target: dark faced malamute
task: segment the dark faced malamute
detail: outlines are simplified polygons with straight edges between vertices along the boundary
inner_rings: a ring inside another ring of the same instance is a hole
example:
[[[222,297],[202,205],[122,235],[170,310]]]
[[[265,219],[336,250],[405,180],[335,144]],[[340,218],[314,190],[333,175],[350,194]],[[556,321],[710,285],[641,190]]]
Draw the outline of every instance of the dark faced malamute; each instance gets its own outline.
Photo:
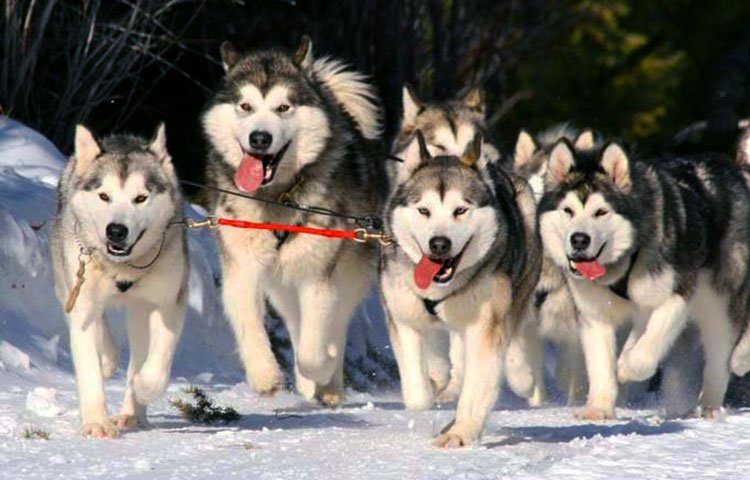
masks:
[[[361,74],[349,70],[338,61],[327,58],[313,59],[311,43],[306,38],[295,55],[270,50],[241,56],[229,43],[220,50],[227,75],[202,119],[210,145],[206,180],[212,185],[227,190],[248,192],[266,201],[283,201],[316,206],[348,215],[377,215],[385,196],[385,173],[382,159],[375,157],[372,143],[380,136],[380,114],[374,90]],[[223,296],[225,309],[233,327],[247,375],[260,393],[274,393],[282,384],[283,376],[272,352],[264,324],[264,308],[266,298],[283,317],[294,347],[297,389],[307,398],[334,405],[340,402],[343,389],[343,365],[348,321],[374,279],[376,252],[374,246],[307,235],[275,235],[268,231],[229,229],[218,230],[223,268]],[[224,194],[215,194],[209,203],[211,212],[222,217],[329,228],[352,228],[352,223],[339,217],[315,215]]]
[[[586,359],[590,386],[586,408],[579,413],[580,418],[613,418],[618,382],[648,380],[691,318],[698,322],[706,355],[701,403],[703,416],[714,416],[722,405],[730,372],[730,355],[745,322],[748,287],[748,249],[750,245],[750,193],[738,166],[717,154],[687,158],[667,157],[651,162],[634,160],[615,142],[592,150],[575,150],[567,140],[561,140],[551,152],[545,179],[545,193],[540,204],[540,230],[547,256],[566,272],[579,315],[582,345]],[[615,326],[632,318],[633,328],[616,364]]]
[[[478,439],[496,399],[503,369],[504,351],[515,328],[528,313],[529,299],[538,277],[540,254],[536,233],[534,203],[530,188],[524,181],[501,170],[494,164],[477,167],[482,154],[482,137],[477,135],[461,156],[443,155],[431,157],[423,136],[418,133],[420,161],[411,166],[407,179],[395,187],[386,208],[386,224],[396,243],[382,249],[380,282],[390,329],[397,331],[392,337],[401,376],[404,401],[408,408],[425,409],[432,405],[434,393],[427,370],[425,342],[427,332],[440,322],[460,334],[465,345],[464,364],[465,373],[455,418],[436,440],[436,445],[453,447],[466,445]]]

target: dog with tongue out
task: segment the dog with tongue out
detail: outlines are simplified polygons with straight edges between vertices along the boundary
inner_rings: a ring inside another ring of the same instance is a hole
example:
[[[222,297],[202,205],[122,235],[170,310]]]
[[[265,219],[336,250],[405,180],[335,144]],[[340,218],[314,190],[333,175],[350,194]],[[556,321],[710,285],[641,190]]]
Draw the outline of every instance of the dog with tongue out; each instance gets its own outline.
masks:
[[[247,192],[260,201],[214,192],[208,202],[209,211],[217,216],[260,222],[270,222],[323,228],[350,229],[352,225],[343,218],[306,213],[275,205],[282,198],[351,216],[378,215],[385,200],[386,173],[383,159],[374,154],[381,132],[381,115],[375,90],[363,76],[332,57],[314,58],[311,39],[304,37],[296,53],[275,50],[241,53],[228,43],[221,44],[221,58],[225,71],[224,78],[202,118],[209,145],[206,179],[209,184],[225,191]],[[225,228],[216,230],[221,252],[223,305],[235,333],[239,353],[249,381],[260,394],[272,395],[286,385],[284,374],[274,356],[264,323],[266,302],[270,303],[286,324],[294,351],[294,376],[297,389],[306,399],[333,407],[343,400],[346,337],[351,316],[376,277],[377,252],[374,245],[299,234],[285,236],[266,231]]]
[[[477,161],[483,156],[481,133],[474,136],[461,156],[431,156],[421,131],[416,131],[413,143],[407,150],[385,209],[385,222],[395,242],[381,250],[380,284],[391,337],[401,376],[404,404],[410,409],[422,410],[430,407],[436,394],[427,369],[427,336],[433,328],[449,329],[460,335],[465,345],[463,362],[465,373],[455,418],[434,441],[438,447],[457,447],[467,445],[478,440],[496,399],[503,371],[504,351],[519,322],[529,313],[529,300],[538,277],[540,265],[540,244],[537,237],[533,194],[527,183],[494,163]]]
[[[689,320],[697,322],[706,356],[699,414],[714,418],[721,410],[731,370],[740,376],[750,370],[750,362],[738,351],[742,331],[747,332],[747,316],[750,294],[750,272],[747,253],[750,249],[750,190],[740,167],[719,155],[711,154],[684,157],[669,155],[648,160],[633,158],[619,143],[611,142],[589,149],[577,149],[566,139],[562,139],[551,149],[544,179],[544,194],[539,205],[539,226],[546,256],[564,272],[578,313],[579,333],[587,368],[589,391],[586,406],[576,414],[580,419],[597,420],[614,418],[619,383],[649,380],[680,336]],[[620,354],[616,355],[616,329],[631,323],[632,330]]]

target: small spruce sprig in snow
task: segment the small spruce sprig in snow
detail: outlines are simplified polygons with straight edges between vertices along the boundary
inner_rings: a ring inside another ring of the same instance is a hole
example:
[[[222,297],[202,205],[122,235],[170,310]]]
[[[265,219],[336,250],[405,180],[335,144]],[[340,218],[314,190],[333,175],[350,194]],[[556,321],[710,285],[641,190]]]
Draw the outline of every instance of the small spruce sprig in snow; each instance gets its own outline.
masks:
[[[225,425],[239,421],[241,417],[239,413],[232,407],[219,407],[213,404],[212,400],[207,396],[204,390],[196,386],[191,386],[181,390],[185,393],[192,396],[195,401],[195,406],[193,403],[181,400],[174,400],[170,401],[171,405],[178,410],[185,419],[192,423],[211,424],[221,422]]]
[[[22,435],[24,439],[33,439],[50,440],[50,433],[37,426],[32,426],[25,428]]]

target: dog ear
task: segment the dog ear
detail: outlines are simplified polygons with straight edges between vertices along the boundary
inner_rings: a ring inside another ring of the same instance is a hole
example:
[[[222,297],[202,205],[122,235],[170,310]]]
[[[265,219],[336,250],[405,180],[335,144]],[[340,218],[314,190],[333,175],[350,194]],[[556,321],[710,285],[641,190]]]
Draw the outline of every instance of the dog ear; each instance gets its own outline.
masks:
[[[630,163],[627,155],[620,145],[616,143],[609,143],[603,150],[601,157],[600,164],[616,188],[626,191],[630,189],[631,185],[630,168]]]
[[[585,129],[579,134],[574,143],[574,148],[578,150],[590,150],[594,148],[595,144],[593,131],[590,129]]]
[[[170,156],[167,149],[167,144],[166,131],[164,122],[160,122],[156,129],[151,143],[149,148],[157,157],[159,161],[163,163],[170,160]]]
[[[228,41],[223,41],[220,47],[220,54],[225,72],[228,72],[238,62],[240,58],[240,54],[236,48],[232,43]]]
[[[313,47],[312,42],[309,36],[305,35],[301,38],[300,44],[293,57],[293,63],[303,70],[311,66],[313,62]]]
[[[465,106],[472,110],[483,114],[485,109],[484,96],[482,90],[478,87],[472,87],[464,97],[463,102]]]
[[[416,136],[419,148],[419,153],[420,163],[424,163],[430,160],[432,157],[428,149],[425,138],[421,130],[416,130]]]
[[[743,167],[750,166],[750,126],[749,128],[744,129],[741,135],[737,148],[736,157],[736,161],[739,166]]]
[[[74,141],[75,149],[75,169],[77,175],[82,175],[91,164],[97,156],[101,155],[101,149],[93,134],[88,129],[79,123],[75,130],[75,137]]]
[[[524,166],[529,162],[536,151],[537,151],[538,147],[532,136],[524,130],[521,130],[515,147],[513,161],[513,169],[516,171]]]
[[[416,118],[423,108],[423,103],[419,100],[413,87],[409,84],[405,84],[403,88],[403,126],[407,126],[414,125]]]
[[[478,132],[474,137],[467,145],[460,159],[463,164],[472,167],[476,165],[478,160],[482,157],[482,150],[483,138],[482,134]]]
[[[548,184],[553,185],[559,184],[567,175],[574,166],[575,162],[572,147],[567,139],[561,138],[552,150],[548,161],[548,165],[545,179]]]

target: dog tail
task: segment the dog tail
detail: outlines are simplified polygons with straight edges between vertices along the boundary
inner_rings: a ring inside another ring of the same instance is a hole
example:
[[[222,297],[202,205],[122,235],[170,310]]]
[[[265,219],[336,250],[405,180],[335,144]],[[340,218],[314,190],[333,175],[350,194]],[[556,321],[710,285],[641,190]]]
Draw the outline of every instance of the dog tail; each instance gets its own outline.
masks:
[[[353,119],[363,136],[368,139],[378,139],[383,130],[381,113],[378,96],[373,86],[367,82],[367,77],[362,73],[348,69],[344,63],[327,57],[323,57],[314,61],[311,69],[315,76],[329,88],[336,99]]]

